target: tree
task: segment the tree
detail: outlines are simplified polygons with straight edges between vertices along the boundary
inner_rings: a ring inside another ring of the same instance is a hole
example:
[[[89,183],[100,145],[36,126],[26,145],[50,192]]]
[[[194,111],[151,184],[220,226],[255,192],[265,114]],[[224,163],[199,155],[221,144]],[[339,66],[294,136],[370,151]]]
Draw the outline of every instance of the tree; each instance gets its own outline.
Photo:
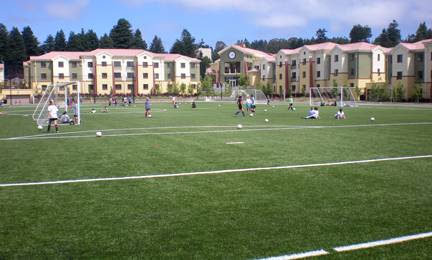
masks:
[[[369,44],[370,40],[368,40],[372,37],[371,28],[366,25],[367,26],[361,26],[359,23],[358,25],[354,25],[350,32],[349,36],[351,40],[350,42],[352,43],[361,42],[368,42]]]
[[[96,49],[99,48],[99,43],[100,43],[96,33],[92,30],[90,28],[85,35],[86,49],[86,51],[91,51]]]
[[[210,58],[209,58],[206,56],[202,58],[200,63],[200,75],[203,79],[205,76],[206,70],[209,66],[210,67],[211,62]],[[199,55],[202,57],[202,53]]]
[[[396,102],[401,101],[403,100],[406,92],[406,90],[404,86],[400,80],[396,88],[395,89],[395,94]]]
[[[186,51],[186,48],[183,42],[177,39],[176,40],[172,47],[171,48],[170,53],[174,53],[178,54],[185,55]]]
[[[417,104],[419,101],[419,99],[422,95],[422,91],[420,78],[416,77],[413,87],[413,91],[411,95],[411,96],[415,101]]]
[[[72,31],[71,30],[67,44],[67,51],[84,51],[85,49],[83,46],[82,37],[79,37],[81,36],[76,34]]]
[[[56,33],[56,34],[54,42],[54,50],[57,51],[66,51],[67,46],[65,34],[64,34],[63,30],[61,30]]]
[[[222,41],[217,41],[215,45],[215,47],[214,52],[216,53],[222,50],[228,46]]]
[[[40,51],[41,49],[41,54],[48,53],[55,50],[55,42],[54,37],[50,34],[49,34],[44,42],[41,46]]]
[[[13,27],[9,34],[8,43],[8,52],[6,56],[6,59],[7,63],[14,62],[21,62],[26,60],[26,56],[24,42],[23,37],[18,29],[19,28]]]
[[[134,37],[132,30],[132,25],[125,19],[123,18],[118,20],[117,25],[115,25],[111,31],[109,37],[113,40],[114,46],[114,48],[119,49],[129,49],[131,48]]]
[[[132,43],[132,48],[135,49],[140,49],[147,50],[147,43],[142,39],[142,35],[140,30],[138,28],[135,32],[134,37]]]
[[[180,92],[181,94],[185,94],[186,92],[186,84],[185,83],[181,83],[180,88]]]
[[[202,83],[202,91],[205,91],[206,93],[206,95],[211,95],[213,92],[212,83],[212,79],[207,74],[204,79]]]
[[[275,54],[281,50],[282,49],[287,49],[291,46],[289,46],[289,42],[285,39],[281,38],[274,38],[269,41],[265,49],[266,52]]]
[[[391,95],[391,94],[388,83],[386,81],[383,86],[380,89],[379,98],[380,96],[381,101],[388,101],[390,99]]]
[[[101,37],[100,41],[99,48],[105,49],[109,49],[114,48],[114,43],[112,39],[105,33],[103,37]]]
[[[160,37],[156,37],[158,36],[156,34],[150,46],[149,52],[150,51],[154,53],[165,53],[165,50]]]
[[[325,32],[327,32],[325,28],[323,29],[318,29],[316,32],[316,43],[323,43],[328,41],[328,39],[325,34],[327,33]]]
[[[196,50],[197,48],[195,42],[195,38],[191,36],[191,35],[185,28],[182,32],[180,41],[183,43],[184,47],[184,53],[183,55],[194,58],[196,57]]]
[[[30,56],[36,56],[40,55],[39,41],[38,40],[34,35],[30,27],[28,25],[26,28],[25,26],[22,32],[22,35],[24,43],[26,55],[26,60],[28,60]]]
[[[398,24],[394,19],[393,22],[389,24],[389,29],[388,27],[387,32],[390,42],[391,40],[392,46],[390,47],[393,47],[400,43],[401,37],[400,31],[398,28],[397,30]]]
[[[383,29],[381,34],[374,40],[374,44],[379,45],[383,47],[393,47],[391,42],[388,36],[387,30],[385,29]]]
[[[247,80],[247,76],[245,75],[241,75],[238,80],[239,85],[243,87],[244,88],[249,85],[248,81]]]
[[[413,42],[417,42],[428,38],[428,30],[425,22],[424,22],[420,24],[419,27],[416,32],[415,36],[413,40]]]
[[[7,30],[6,26],[1,23],[0,24],[0,62],[5,62],[8,51],[8,41],[9,33]]]

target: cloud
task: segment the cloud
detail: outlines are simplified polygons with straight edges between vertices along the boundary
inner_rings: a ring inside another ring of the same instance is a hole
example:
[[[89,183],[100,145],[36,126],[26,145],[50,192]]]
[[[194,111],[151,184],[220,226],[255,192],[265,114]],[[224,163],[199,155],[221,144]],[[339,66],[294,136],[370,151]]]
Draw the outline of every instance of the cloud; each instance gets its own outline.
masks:
[[[80,16],[82,12],[83,9],[89,4],[90,0],[73,0],[75,1],[62,2],[56,1],[58,2],[50,2],[45,5],[45,11],[49,14],[55,17],[61,18],[67,20],[77,20]]]

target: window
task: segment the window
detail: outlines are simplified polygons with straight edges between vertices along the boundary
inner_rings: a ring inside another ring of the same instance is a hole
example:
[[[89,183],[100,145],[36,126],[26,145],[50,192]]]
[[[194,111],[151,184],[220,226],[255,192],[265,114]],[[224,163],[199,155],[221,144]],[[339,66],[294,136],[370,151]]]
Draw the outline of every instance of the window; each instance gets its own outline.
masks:
[[[121,73],[114,73],[114,78],[117,79],[121,79]]]
[[[41,68],[46,68],[46,62],[41,62],[40,65],[41,63]]]
[[[173,63],[167,63],[167,68],[172,68],[173,67]]]
[[[420,54],[418,54],[417,57],[417,61],[419,62],[423,62],[423,57],[424,57],[422,53]]]
[[[334,72],[334,76],[338,76],[338,69],[335,69]]]
[[[307,64],[306,63],[306,58],[304,58],[303,61],[303,65]]]
[[[418,78],[422,80],[423,78],[423,71],[418,71],[417,74]]]
[[[59,79],[64,79],[64,73],[59,73],[58,75]]]
[[[88,79],[93,79],[93,73],[88,73]]]
[[[76,68],[77,66],[77,62],[71,62],[71,66],[72,68]]]
[[[265,81],[265,77],[266,78],[264,74],[263,79],[263,81]]]
[[[192,84],[193,89],[196,89],[196,84]]]
[[[143,88],[144,90],[148,90],[148,84],[143,84]]]
[[[116,84],[115,86],[115,90],[121,90],[122,88],[121,89],[121,84]]]
[[[319,88],[320,88],[320,84],[315,85]]]
[[[265,64],[263,64],[262,69],[265,70]]]
[[[191,74],[191,79],[195,79],[195,74]]]
[[[108,90],[108,85],[106,84],[102,84],[102,90]]]
[[[182,79],[185,79],[186,77],[185,73],[182,73],[181,76]]]
[[[159,79],[159,73],[155,73],[154,76],[155,79]]]
[[[132,61],[127,61],[127,67],[134,67],[134,62]]]
[[[292,87],[292,92],[295,92],[296,91],[296,87],[297,86],[293,85],[292,85],[291,89]]]
[[[72,85],[72,90],[76,90],[75,91],[77,90],[77,85]]]
[[[102,79],[107,79],[107,73],[102,73]]]
[[[172,79],[172,77],[171,73],[168,73],[167,77],[168,79]]]
[[[350,69],[350,75],[353,76],[354,76],[354,71],[355,73],[354,69]]]
[[[47,78],[46,73],[41,73],[41,79],[46,79]]]
[[[317,78],[320,78],[321,77],[320,72],[321,71],[317,71]]]
[[[279,74],[279,79],[282,80],[282,73]]]
[[[133,88],[133,84],[128,84],[127,87],[128,90],[132,90]]]
[[[148,67],[148,62],[143,62],[143,67],[146,67],[144,68]]]
[[[64,66],[64,62],[58,62],[58,66],[59,68],[63,68]]]
[[[77,79],[77,73],[72,73],[71,76],[72,79]]]
[[[191,63],[191,65],[190,63],[191,69],[195,69],[196,65],[195,63]]]
[[[397,71],[397,80],[402,80],[403,75],[402,72],[403,71],[399,71],[398,73]]]
[[[154,62],[154,68],[159,68],[159,63],[158,62]]]
[[[354,87],[354,83],[350,83],[350,87]]]
[[[377,54],[377,61],[380,61],[380,54]]]
[[[306,78],[306,71],[303,71],[302,73],[302,77],[305,78]]]
[[[398,63],[402,63],[403,61],[403,56],[404,55],[401,54],[397,55],[397,61]]]
[[[144,79],[148,79],[148,73],[143,73],[143,77]]]
[[[282,66],[282,62],[280,62],[279,65],[280,69]]]
[[[185,63],[181,63],[181,68],[185,68]]]
[[[292,66],[296,66],[296,60],[292,60]]]
[[[296,72],[292,72],[292,79],[296,79]]]
[[[380,76],[381,75],[380,70],[381,69],[377,69],[378,76]]]
[[[338,55],[335,55],[334,58],[334,62],[338,62]]]
[[[46,90],[47,89],[47,85],[42,85],[42,90]]]
[[[119,61],[114,61],[114,67],[121,67],[121,62]]]
[[[355,54],[351,54],[350,56],[350,60],[353,61],[355,60]]]
[[[93,90],[94,89],[93,85],[88,85],[89,90]]]
[[[321,58],[317,58],[317,64],[320,64],[321,62]]]
[[[88,62],[88,67],[90,67],[88,68],[93,67],[93,62]]]
[[[127,78],[129,79],[133,79],[134,77],[134,73],[127,73]]]
[[[102,61],[104,62],[101,62],[102,67],[106,67],[107,66],[107,62],[106,61]]]

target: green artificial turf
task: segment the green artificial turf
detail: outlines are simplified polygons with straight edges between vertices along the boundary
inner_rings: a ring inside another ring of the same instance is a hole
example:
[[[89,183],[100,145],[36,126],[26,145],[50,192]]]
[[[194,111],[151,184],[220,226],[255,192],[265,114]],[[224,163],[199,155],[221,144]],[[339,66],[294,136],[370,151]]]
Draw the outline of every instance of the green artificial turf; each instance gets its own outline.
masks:
[[[230,102],[197,102],[197,109],[190,108],[190,101],[175,110],[170,102],[152,102],[152,118],[144,118],[144,103],[139,103],[134,107],[110,107],[107,114],[99,113],[105,104],[82,105],[82,125],[59,125],[60,134],[39,131],[31,116],[35,106],[5,107],[0,115],[1,128],[0,133],[0,184],[23,183],[155,175],[151,178],[56,184],[0,187],[0,259],[253,259],[301,253],[323,249],[331,254],[312,259],[427,259],[430,255],[432,237],[390,245],[339,253],[333,248],[423,233],[432,231],[432,157],[295,168],[274,169],[269,167],[318,164],[375,159],[432,155],[432,107],[370,105],[344,108],[348,120],[335,120],[336,107],[319,107],[321,120],[300,119],[310,110],[308,104],[295,104],[296,111],[287,111],[288,104],[279,102],[258,106],[256,116],[234,116],[237,104]],[[209,171],[213,174],[155,177],[160,175]],[[99,138],[94,135],[100,130],[104,135]],[[88,113],[93,107],[99,112]],[[222,173],[212,171],[233,170]],[[234,169],[251,169],[242,172]]]

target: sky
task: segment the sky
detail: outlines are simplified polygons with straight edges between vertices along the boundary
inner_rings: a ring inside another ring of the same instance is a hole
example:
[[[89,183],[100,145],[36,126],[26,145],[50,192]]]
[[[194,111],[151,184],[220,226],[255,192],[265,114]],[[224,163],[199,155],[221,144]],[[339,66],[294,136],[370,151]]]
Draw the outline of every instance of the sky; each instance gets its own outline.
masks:
[[[14,26],[21,31],[28,25],[42,44],[50,34],[55,36],[58,31],[63,30],[68,40],[70,32],[80,33],[83,28],[85,32],[91,29],[100,37],[109,32],[122,17],[131,23],[133,30],[139,29],[149,47],[155,35],[161,38],[165,49],[169,51],[176,39],[180,39],[183,29],[187,29],[198,43],[201,39],[209,46],[214,47],[217,41],[223,41],[227,45],[234,44],[239,40],[270,40],[274,38],[288,39],[292,37],[310,38],[315,37],[317,29],[326,29],[326,37],[349,37],[349,33],[354,25],[369,26],[372,30],[372,42],[394,19],[398,24],[403,39],[407,38],[408,34],[414,34],[421,23],[426,22],[427,28],[432,28],[432,0],[272,0],[268,1],[258,0],[118,0],[16,0],[12,1],[3,1],[0,21],[10,31]]]

